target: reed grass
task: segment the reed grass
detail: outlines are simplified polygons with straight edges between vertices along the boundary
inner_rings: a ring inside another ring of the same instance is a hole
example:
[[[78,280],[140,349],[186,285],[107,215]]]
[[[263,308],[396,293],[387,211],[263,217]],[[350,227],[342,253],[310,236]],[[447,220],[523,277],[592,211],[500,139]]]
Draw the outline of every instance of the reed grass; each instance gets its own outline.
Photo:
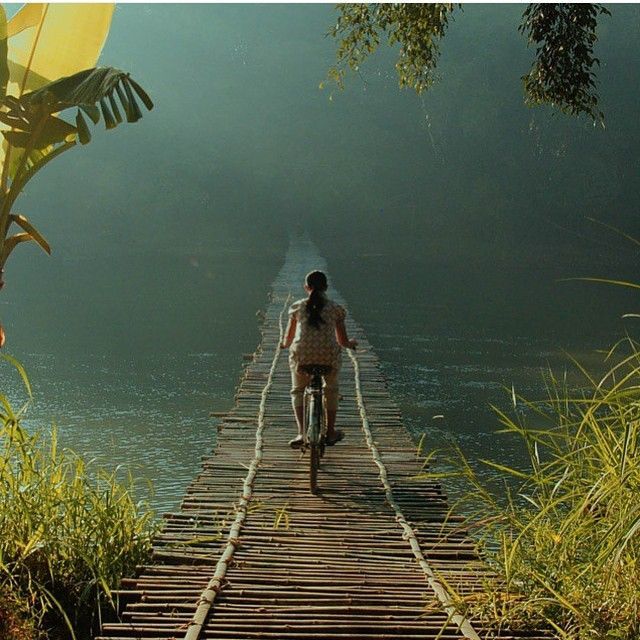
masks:
[[[565,379],[546,374],[548,397],[542,402],[531,402],[512,392],[513,412],[495,409],[502,425],[500,432],[518,438],[528,455],[527,465],[515,469],[493,460],[480,461],[494,471],[493,481],[488,484],[483,473],[458,448],[446,453],[447,468],[426,472],[432,477],[457,476],[467,489],[454,507],[477,522],[476,536],[493,573],[482,590],[470,596],[457,596],[457,607],[492,628],[544,628],[563,640],[638,640],[640,634],[640,350],[635,340],[627,339],[616,345],[606,356],[608,371],[598,378],[574,361],[584,379],[582,394],[570,394]]]
[[[42,630],[51,625],[66,628],[66,635],[73,638],[86,635],[91,627],[99,623],[101,615],[113,605],[111,594],[119,585],[122,577],[132,574],[136,566],[149,556],[155,525],[152,514],[145,502],[135,502],[133,481],[120,482],[117,470],[109,472],[89,466],[71,450],[59,447],[55,429],[45,436],[28,432],[22,424],[28,402],[15,412],[6,397],[0,394],[0,588],[17,602],[26,602],[32,626]],[[19,368],[30,393],[26,374]],[[14,612],[24,619],[19,605]]]

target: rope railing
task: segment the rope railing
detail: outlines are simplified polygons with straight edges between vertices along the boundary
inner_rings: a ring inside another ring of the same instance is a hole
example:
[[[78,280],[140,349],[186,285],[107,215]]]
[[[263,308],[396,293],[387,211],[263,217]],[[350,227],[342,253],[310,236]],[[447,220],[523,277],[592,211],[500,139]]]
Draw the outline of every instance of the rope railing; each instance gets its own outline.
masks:
[[[184,640],[198,640],[214,602],[223,585],[228,568],[239,542],[239,535],[246,518],[249,504],[253,494],[254,483],[263,455],[266,402],[278,363],[281,351],[279,346],[283,337],[283,316],[288,307],[291,298],[289,294],[279,315],[279,339],[269,372],[266,383],[261,393],[261,397],[258,413],[254,456],[250,464],[243,483],[243,491],[236,508],[236,517],[230,528],[225,548],[216,565],[215,571],[213,576],[200,596],[197,608],[192,619],[189,623]]]
[[[458,612],[450,596],[428,563],[422,551],[415,532],[406,519],[394,496],[392,487],[389,481],[388,472],[373,438],[363,397],[360,378],[360,369],[357,357],[352,351],[347,350],[353,365],[356,396],[356,402],[360,413],[362,429],[374,462],[378,467],[380,479],[383,485],[386,500],[395,513],[395,518],[403,531],[403,536],[409,543],[415,558],[424,573],[429,584],[451,620],[457,625],[461,633],[469,640],[481,640],[470,621]]]
[[[285,444],[291,435],[290,381],[284,355],[275,343],[282,341],[291,288],[301,283],[305,272],[327,266],[311,242],[299,238],[290,248],[283,265],[273,283],[262,319],[262,340],[242,375],[233,409],[223,415],[214,452],[204,459],[202,470],[189,486],[178,513],[169,513],[162,531],[155,537],[153,561],[141,567],[137,577],[126,580],[121,595],[127,600],[121,621],[104,623],[96,640],[139,640],[146,637],[197,640],[208,638],[271,638],[277,640],[424,638],[435,640],[444,636],[475,640],[485,631],[467,619],[447,581],[451,574],[461,594],[475,593],[484,577],[476,544],[452,521],[442,522],[448,510],[447,499],[430,479],[411,479],[419,471],[412,442],[405,429],[399,408],[391,400],[374,353],[354,357],[354,370],[345,366],[345,399],[340,408],[341,421],[356,432],[322,462],[321,482],[324,492],[315,497],[308,491],[308,469]],[[369,349],[363,331],[349,318],[347,328]],[[230,514],[225,525],[221,526],[218,513]],[[331,299],[346,304],[333,287]],[[529,640],[546,640],[544,635],[527,636]],[[509,629],[510,637],[523,637]]]

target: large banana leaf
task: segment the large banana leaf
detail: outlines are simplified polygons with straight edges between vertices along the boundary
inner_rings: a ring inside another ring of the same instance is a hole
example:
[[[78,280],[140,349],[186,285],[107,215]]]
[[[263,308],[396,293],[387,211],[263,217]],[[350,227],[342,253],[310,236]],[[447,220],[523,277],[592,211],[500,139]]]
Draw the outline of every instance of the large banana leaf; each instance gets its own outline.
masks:
[[[114,8],[113,3],[96,4],[92,3],[30,3],[23,6],[9,21],[7,29],[9,40],[9,64],[11,71],[9,93],[18,96],[27,91],[31,91],[59,78],[95,66],[109,31]]]
[[[55,80],[95,66],[109,31],[114,8],[114,3],[29,3],[21,7],[7,23],[4,11],[0,17],[0,98],[8,94],[19,97],[26,92],[35,90]],[[21,164],[23,154],[11,149],[5,140],[0,141],[0,161],[3,168],[0,179],[1,186],[6,188],[9,173]],[[2,35],[5,29],[8,40],[8,50],[3,47]],[[7,126],[4,122],[0,122],[0,131]]]
[[[2,132],[10,151],[5,159],[4,175],[11,182],[0,206],[0,269],[17,244],[27,241],[35,241],[47,252],[48,244],[35,228],[23,218],[16,219],[10,213],[16,198],[35,173],[59,154],[74,146],[78,140],[82,145],[90,141],[90,129],[84,114],[96,125],[102,116],[107,130],[124,121],[135,122],[143,116],[138,100],[149,110],[153,108],[153,103],[142,87],[125,72],[117,69],[107,67],[87,69],[50,83],[40,88],[17,97],[7,95],[0,102],[0,122],[10,128]],[[76,109],[75,122],[70,123],[59,115],[72,107]],[[13,236],[5,237],[12,221],[25,230]]]
[[[100,121],[101,115],[107,129],[113,128],[123,121],[122,112],[127,122],[135,122],[143,116],[137,100],[141,100],[147,109],[153,109],[153,103],[144,90],[126,72],[108,67],[84,70],[46,85],[34,91],[23,94],[19,99],[8,95],[0,103],[0,121],[11,128],[1,133],[11,146],[23,150],[21,161],[8,168],[8,177],[13,180],[33,165],[33,160],[26,156],[33,151],[46,152],[56,144],[78,140],[83,144],[90,141],[90,130],[83,112],[96,124]],[[78,108],[73,124],[56,115],[73,107]]]
[[[138,106],[131,92],[132,87],[149,110],[153,107],[151,100],[141,87],[126,73],[117,69],[107,67],[83,70],[71,76],[62,78],[24,96],[18,101],[25,106],[49,105],[53,113],[72,106],[90,107],[102,100],[113,96],[114,92],[118,94],[120,101],[126,112],[132,109],[130,122],[135,121],[141,117]]]
[[[0,289],[2,285],[2,269],[14,248],[24,242],[35,242],[49,254],[51,249],[45,238],[24,216],[10,213],[15,201],[28,181],[47,164],[77,143],[86,144],[91,138],[90,129],[84,114],[96,125],[102,116],[107,130],[124,121],[134,122],[142,117],[138,99],[150,110],[154,105],[142,88],[124,72],[110,68],[94,69],[108,33],[114,9],[114,3],[84,3],[64,4],[31,3],[24,5],[7,23],[5,10],[0,6],[0,184]],[[76,108],[75,120],[71,123],[59,115],[72,108]],[[20,232],[9,235],[11,225],[20,227]],[[0,348],[4,341],[4,333],[0,325]]]

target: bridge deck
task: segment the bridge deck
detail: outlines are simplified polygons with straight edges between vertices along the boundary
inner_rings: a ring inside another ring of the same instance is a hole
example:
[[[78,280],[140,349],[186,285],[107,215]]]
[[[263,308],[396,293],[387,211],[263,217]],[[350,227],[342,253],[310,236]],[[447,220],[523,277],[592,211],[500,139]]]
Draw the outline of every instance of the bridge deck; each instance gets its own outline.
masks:
[[[308,490],[308,461],[286,445],[295,432],[289,396],[290,378],[286,355],[278,347],[292,290],[298,292],[305,272],[325,265],[310,242],[293,245],[272,290],[263,325],[263,339],[240,384],[235,408],[223,419],[213,454],[204,460],[202,471],[189,487],[179,512],[168,516],[155,542],[152,564],[142,567],[138,577],[125,583],[123,621],[103,625],[100,638],[114,640],[153,639],[274,638],[452,639],[486,637],[482,629],[449,613],[446,582],[464,594],[476,588],[485,571],[473,545],[454,516],[447,518],[448,503],[438,484],[414,477],[421,467],[415,447],[388,392],[376,358],[361,329],[348,317],[348,331],[361,343],[356,359],[344,354],[340,378],[342,397],[338,420],[347,437],[326,453],[319,474],[321,493],[314,497]],[[341,299],[332,288],[331,297]]]

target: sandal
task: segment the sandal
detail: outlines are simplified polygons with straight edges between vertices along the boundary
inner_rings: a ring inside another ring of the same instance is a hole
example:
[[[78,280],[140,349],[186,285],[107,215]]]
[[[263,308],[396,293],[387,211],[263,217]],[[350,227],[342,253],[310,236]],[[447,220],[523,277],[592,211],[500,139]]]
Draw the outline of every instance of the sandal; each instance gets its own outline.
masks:
[[[344,433],[341,429],[336,429],[334,433],[331,437],[327,435],[325,438],[325,443],[327,446],[331,446],[344,439]]]
[[[299,449],[302,447],[303,443],[304,440],[302,435],[299,435],[288,442],[289,446],[293,449]]]

